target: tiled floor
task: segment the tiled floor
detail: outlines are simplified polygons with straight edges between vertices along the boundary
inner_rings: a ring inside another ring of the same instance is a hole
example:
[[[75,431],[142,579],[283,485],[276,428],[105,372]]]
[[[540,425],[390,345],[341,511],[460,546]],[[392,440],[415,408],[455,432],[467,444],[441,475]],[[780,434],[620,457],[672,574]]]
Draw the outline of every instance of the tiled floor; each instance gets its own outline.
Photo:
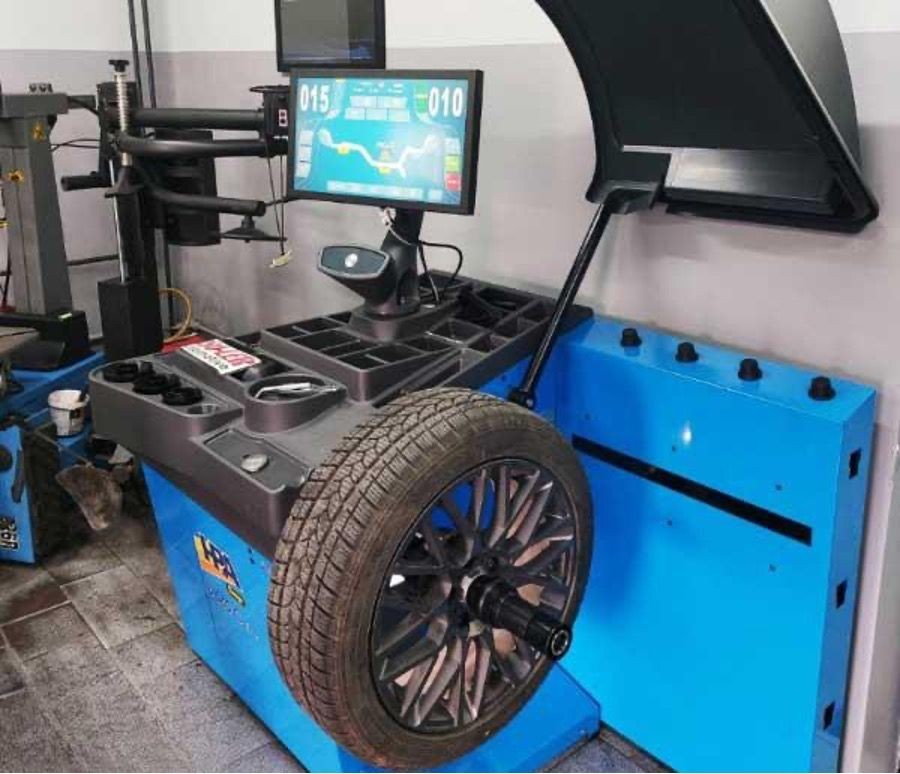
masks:
[[[233,694],[189,651],[177,622],[177,609],[151,519],[126,517],[103,536],[49,560],[40,569],[0,563],[0,771],[202,771],[295,772],[303,770]],[[556,771],[586,772],[591,771],[636,772],[661,770],[657,764],[607,730],[557,766]]]

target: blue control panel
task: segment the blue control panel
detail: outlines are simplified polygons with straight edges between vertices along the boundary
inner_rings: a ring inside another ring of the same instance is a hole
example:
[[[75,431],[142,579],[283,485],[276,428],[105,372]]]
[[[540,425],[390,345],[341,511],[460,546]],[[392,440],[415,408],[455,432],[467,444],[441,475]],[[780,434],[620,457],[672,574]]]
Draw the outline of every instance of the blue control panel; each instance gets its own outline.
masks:
[[[469,209],[474,177],[472,166],[473,142],[473,84],[470,78],[367,76],[353,77],[313,77],[295,74],[291,186],[294,196],[358,203],[370,203],[456,211]]]

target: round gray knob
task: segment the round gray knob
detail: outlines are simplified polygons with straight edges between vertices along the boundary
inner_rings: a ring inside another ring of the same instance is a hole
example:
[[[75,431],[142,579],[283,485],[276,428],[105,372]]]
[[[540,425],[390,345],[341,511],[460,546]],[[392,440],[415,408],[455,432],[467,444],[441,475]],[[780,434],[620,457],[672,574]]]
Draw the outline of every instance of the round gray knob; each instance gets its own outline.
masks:
[[[270,461],[268,456],[264,454],[252,454],[244,457],[241,464],[242,469],[246,472],[252,474],[258,473],[268,466]]]

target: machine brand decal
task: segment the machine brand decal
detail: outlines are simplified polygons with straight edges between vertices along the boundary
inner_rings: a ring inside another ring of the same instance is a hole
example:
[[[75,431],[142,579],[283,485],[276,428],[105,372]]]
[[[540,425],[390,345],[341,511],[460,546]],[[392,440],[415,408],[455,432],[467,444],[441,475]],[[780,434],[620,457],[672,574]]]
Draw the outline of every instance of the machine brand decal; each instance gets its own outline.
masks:
[[[258,358],[220,340],[210,340],[197,344],[189,345],[181,349],[182,352],[204,363],[214,369],[221,375],[227,375],[239,372],[260,364],[262,361]]]
[[[19,549],[20,545],[16,521],[8,517],[0,517],[0,549],[12,550],[14,551]]]
[[[207,538],[200,534],[195,534],[194,543],[200,566],[204,572],[221,581],[225,584],[229,595],[233,600],[243,606],[245,602],[238,578],[236,574],[231,560],[227,553],[217,547]]]

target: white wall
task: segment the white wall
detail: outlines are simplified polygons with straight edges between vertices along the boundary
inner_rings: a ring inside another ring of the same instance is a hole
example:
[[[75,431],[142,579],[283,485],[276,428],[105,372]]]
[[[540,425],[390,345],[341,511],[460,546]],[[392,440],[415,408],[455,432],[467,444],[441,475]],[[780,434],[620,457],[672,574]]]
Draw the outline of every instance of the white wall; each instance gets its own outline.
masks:
[[[555,42],[558,38],[553,27],[533,0],[407,0],[387,0],[389,46],[415,48]],[[129,48],[127,8],[124,0],[44,0],[32,3],[25,0],[0,0],[0,50],[116,50]],[[158,51],[268,51],[274,47],[274,22],[270,0],[150,0]],[[831,0],[843,32],[900,30],[900,0]]]
[[[387,24],[389,48],[421,48],[556,42],[559,38],[553,26],[536,3],[531,0],[419,0],[387,0]],[[273,48],[274,22],[269,3],[263,1],[261,13],[248,13],[246,0],[158,0],[154,12],[159,18],[158,36],[160,49],[174,52],[227,50],[234,51],[265,51]],[[900,30],[900,0],[831,0],[843,32]]]
[[[130,48],[127,6],[125,0],[41,0],[37,3],[30,0],[0,0],[0,51],[9,50],[117,51]]]

